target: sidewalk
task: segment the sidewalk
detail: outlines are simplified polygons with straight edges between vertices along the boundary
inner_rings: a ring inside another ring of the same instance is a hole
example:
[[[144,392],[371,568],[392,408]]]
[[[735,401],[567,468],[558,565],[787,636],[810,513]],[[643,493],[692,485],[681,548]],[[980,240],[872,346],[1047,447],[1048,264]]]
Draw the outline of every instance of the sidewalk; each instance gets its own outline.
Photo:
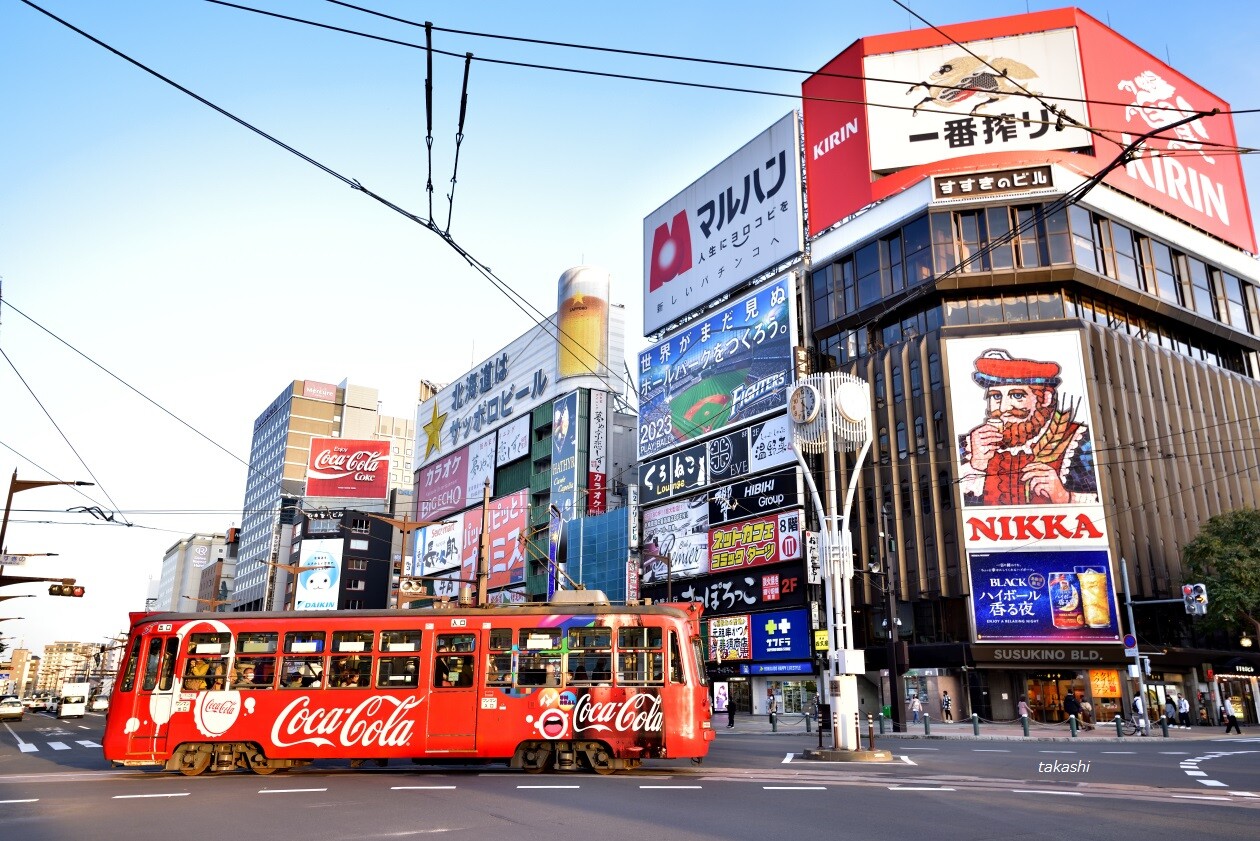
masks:
[[[891,721],[885,721],[885,733],[879,733],[879,722],[876,718],[874,729],[877,744],[882,740],[946,739],[1056,741],[1073,741],[1067,724],[1052,725],[1030,722],[1028,736],[1024,737],[1022,725],[1017,722],[979,722],[979,736],[975,735],[970,721],[942,722],[931,720],[917,724],[907,723],[908,731],[893,733]],[[797,712],[778,716],[777,728],[773,729],[767,715],[736,714],[735,727],[728,730],[726,713],[716,713],[713,719],[713,727],[720,737],[724,734],[760,734],[787,735],[817,740],[817,729],[811,720],[808,734],[803,716]],[[1226,738],[1221,726],[1195,726],[1188,729],[1169,727],[1167,740],[1158,724],[1151,727],[1151,736],[1127,735],[1117,739],[1115,723],[1103,723],[1090,730],[1078,729],[1075,739],[1090,741],[1188,741]],[[1244,728],[1242,737],[1232,732],[1228,738],[1260,738],[1260,727]],[[867,743],[868,723],[863,722],[861,729],[862,743]],[[830,740],[830,733],[824,733],[824,741]]]

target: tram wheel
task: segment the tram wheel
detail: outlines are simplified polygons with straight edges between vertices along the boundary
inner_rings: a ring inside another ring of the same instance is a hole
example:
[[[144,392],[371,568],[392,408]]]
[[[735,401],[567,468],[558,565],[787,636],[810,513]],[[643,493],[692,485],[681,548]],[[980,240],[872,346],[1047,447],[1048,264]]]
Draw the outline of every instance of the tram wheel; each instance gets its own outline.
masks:
[[[260,775],[269,775],[279,770],[279,767],[270,764],[267,758],[261,753],[256,753],[248,756],[248,765],[250,770],[254,773]]]
[[[614,773],[616,769],[611,756],[606,750],[601,749],[596,751],[592,754],[588,755],[592,769],[598,774],[603,775],[610,775]]]
[[[189,745],[180,749],[178,769],[183,776],[196,776],[202,774],[210,765],[213,755],[209,745]]]

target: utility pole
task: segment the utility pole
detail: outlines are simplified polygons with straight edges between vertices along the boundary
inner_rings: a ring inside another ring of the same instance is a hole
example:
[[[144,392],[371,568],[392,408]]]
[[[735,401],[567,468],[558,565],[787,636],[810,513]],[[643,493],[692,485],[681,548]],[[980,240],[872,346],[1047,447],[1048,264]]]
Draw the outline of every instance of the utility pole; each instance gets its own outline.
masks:
[[[881,510],[881,552],[886,574],[886,619],[888,634],[889,700],[894,732],[906,730],[899,658],[897,599],[896,550],[892,539],[890,519],[890,504],[886,503]]]

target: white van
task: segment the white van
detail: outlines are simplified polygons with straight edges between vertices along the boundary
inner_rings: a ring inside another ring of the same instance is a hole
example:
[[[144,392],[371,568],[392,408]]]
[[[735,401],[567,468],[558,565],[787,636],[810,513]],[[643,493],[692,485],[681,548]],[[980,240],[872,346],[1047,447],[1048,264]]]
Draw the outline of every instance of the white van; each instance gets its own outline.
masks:
[[[55,709],[55,717],[60,718],[77,717],[81,718],[85,715],[90,687],[89,683],[65,683],[62,687],[61,693]]]

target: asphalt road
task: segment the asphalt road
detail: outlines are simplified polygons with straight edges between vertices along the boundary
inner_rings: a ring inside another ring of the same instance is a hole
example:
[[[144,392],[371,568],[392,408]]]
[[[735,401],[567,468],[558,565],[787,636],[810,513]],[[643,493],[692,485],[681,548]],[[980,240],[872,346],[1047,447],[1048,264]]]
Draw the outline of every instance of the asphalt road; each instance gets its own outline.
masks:
[[[795,736],[721,733],[706,763],[656,762],[628,775],[527,774],[493,766],[461,768],[390,767],[355,770],[331,764],[265,777],[239,773],[190,778],[154,771],[108,768],[99,751],[102,716],[62,723],[36,713],[22,722],[0,724],[0,824],[6,837],[34,841],[81,837],[127,841],[176,837],[207,837],[225,832],[247,838],[267,834],[293,839],[402,838],[435,834],[471,839],[508,835],[513,839],[780,839],[786,834],[842,839],[1084,839],[1142,838],[1146,841],[1253,837],[1260,808],[1260,739],[1147,740],[1077,744],[1051,742],[887,740],[893,763],[821,763],[800,758],[816,741]]]

